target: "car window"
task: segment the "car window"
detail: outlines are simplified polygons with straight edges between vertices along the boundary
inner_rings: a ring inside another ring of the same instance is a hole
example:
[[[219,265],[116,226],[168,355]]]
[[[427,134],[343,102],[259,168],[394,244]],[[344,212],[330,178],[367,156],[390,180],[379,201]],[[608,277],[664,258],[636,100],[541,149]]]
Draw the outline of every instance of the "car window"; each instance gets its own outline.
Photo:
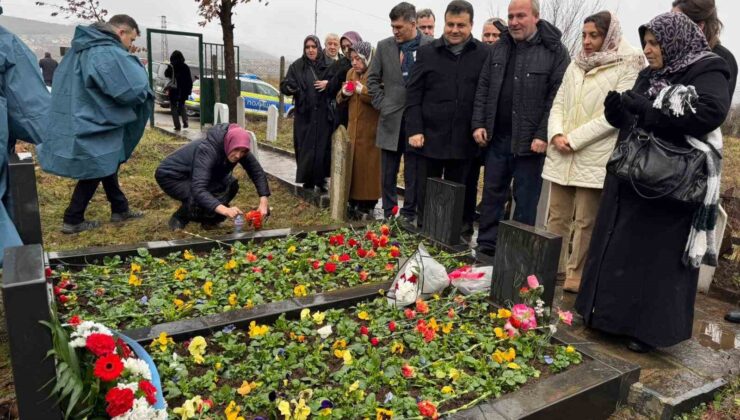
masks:
[[[263,84],[256,84],[258,91],[258,93],[265,95],[272,96],[278,96],[278,91],[271,86]]]
[[[241,89],[243,92],[252,93],[258,93],[258,92],[253,82],[241,81]]]

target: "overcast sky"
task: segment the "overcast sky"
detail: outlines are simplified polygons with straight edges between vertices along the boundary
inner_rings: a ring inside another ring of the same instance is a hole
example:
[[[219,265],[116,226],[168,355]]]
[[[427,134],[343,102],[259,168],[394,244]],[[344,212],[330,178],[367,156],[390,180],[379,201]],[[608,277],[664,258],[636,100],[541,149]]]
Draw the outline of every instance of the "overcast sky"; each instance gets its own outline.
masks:
[[[270,0],[268,6],[253,0],[249,3],[237,5],[235,20],[235,38],[237,42],[247,44],[279,56],[297,57],[301,52],[302,39],[314,31],[314,0]],[[342,33],[349,30],[356,30],[366,40],[375,44],[380,40],[391,35],[388,13],[399,0],[318,0],[318,33],[321,38],[328,32]],[[168,29],[185,31],[202,32],[210,42],[221,42],[220,27],[216,21],[203,28],[198,25],[197,2],[193,0],[100,0],[101,5],[112,14],[125,13],[135,18],[143,27],[160,28],[161,15],[167,15]],[[605,0],[607,7],[617,12],[622,22],[624,32],[633,44],[638,45],[637,27],[658,14],[670,9],[671,0]],[[33,5],[35,0],[0,0],[5,15],[61,23],[71,23],[67,18],[49,16],[50,9]],[[720,17],[727,25],[722,35],[723,44],[737,54],[740,49],[740,27],[733,22],[732,16],[738,16],[740,4],[739,0],[716,0]],[[483,21],[495,13],[506,14],[508,0],[470,0],[475,9],[474,35],[479,38]],[[441,36],[443,24],[442,16],[449,0],[421,0],[415,3],[418,8],[430,7],[438,17],[437,22],[436,37]],[[66,0],[48,0],[62,4]],[[139,44],[146,45],[143,39]],[[559,0],[540,0],[544,2]],[[576,0],[587,2],[594,0]]]

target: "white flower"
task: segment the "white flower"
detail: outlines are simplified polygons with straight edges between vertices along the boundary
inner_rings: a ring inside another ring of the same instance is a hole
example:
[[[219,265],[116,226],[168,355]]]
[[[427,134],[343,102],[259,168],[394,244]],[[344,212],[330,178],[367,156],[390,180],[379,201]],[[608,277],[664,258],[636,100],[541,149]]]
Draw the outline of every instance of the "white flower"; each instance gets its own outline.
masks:
[[[87,338],[94,333],[98,333],[111,336],[113,335],[110,329],[101,324],[90,321],[82,321],[75,329],[70,336],[70,347],[75,348],[80,348],[85,347]]]
[[[557,332],[557,328],[555,324],[551,324],[553,325],[549,325],[550,330],[551,334],[555,334]]]
[[[317,332],[320,336],[322,339],[326,339],[328,337],[332,334],[332,327],[329,323],[323,327],[317,330]]]
[[[117,384],[117,388],[122,389],[129,389],[133,391],[135,393],[138,389],[138,382],[133,382],[129,383],[119,383]]]
[[[130,373],[135,376],[137,376],[147,380],[151,380],[151,372],[147,363],[140,359],[131,358],[123,359],[124,368]]]
[[[536,305],[539,308],[543,308],[545,303],[543,300],[537,298]]]
[[[166,410],[160,409],[155,409],[151,406],[149,404],[143,396],[135,400],[132,408],[125,413],[119,416],[113,417],[113,420],[167,420],[167,414]]]
[[[418,293],[418,288],[417,284],[413,283],[400,279],[398,284],[398,288],[395,293],[396,300],[403,302],[412,302],[416,300]]]

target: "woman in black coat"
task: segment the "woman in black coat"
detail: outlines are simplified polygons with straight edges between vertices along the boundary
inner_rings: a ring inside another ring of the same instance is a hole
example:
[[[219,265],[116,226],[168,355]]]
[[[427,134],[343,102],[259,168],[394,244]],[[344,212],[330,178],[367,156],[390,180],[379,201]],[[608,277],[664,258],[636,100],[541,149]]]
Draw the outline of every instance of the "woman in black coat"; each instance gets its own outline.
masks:
[[[237,163],[241,164],[252,181],[260,198],[258,209],[264,217],[268,212],[270,191],[266,175],[256,158],[249,152],[251,141],[249,133],[235,124],[219,124],[208,130],[205,139],[190,142],[165,158],[160,164],[155,173],[155,179],[166,194],[183,203],[170,219],[169,226],[172,230],[181,229],[191,221],[201,222],[206,228],[243,213],[238,207],[228,205],[236,196],[239,187],[238,182],[231,174]]]
[[[190,69],[185,62],[184,55],[178,50],[174,50],[170,57],[170,64],[165,71],[165,77],[175,81],[176,86],[169,89],[167,93],[170,100],[170,108],[175,130],[178,131],[181,129],[180,122],[180,116],[182,119],[182,127],[188,128],[187,114],[186,113],[185,102],[191,94],[193,83]]]
[[[311,34],[304,41],[304,51],[303,56],[291,64],[285,78],[280,85],[281,93],[292,96],[295,108],[293,138],[297,166],[296,183],[302,183],[305,189],[319,188],[322,192],[326,191],[326,179],[329,175],[330,169],[331,138],[333,122],[329,107],[332,98],[327,91],[328,81],[325,74],[327,67],[319,39]]]
[[[669,347],[691,337],[698,272],[698,268],[684,262],[684,254],[692,225],[693,217],[699,206],[686,204],[667,198],[648,200],[638,196],[629,182],[623,182],[608,172],[576,306],[588,326],[610,333],[627,337],[629,350],[644,352],[656,347]],[[664,140],[685,148],[690,148],[685,136],[701,139],[722,125],[730,105],[728,85],[729,70],[725,61],[711,52],[700,28],[682,13],[665,13],[639,29],[649,66],[640,73],[634,87],[621,95],[611,91],[605,100],[605,115],[610,124],[620,129],[618,142],[625,141],[634,124]],[[670,85],[694,86],[699,97],[694,104],[695,112],[688,110],[680,117],[654,108],[653,101],[661,90]]]

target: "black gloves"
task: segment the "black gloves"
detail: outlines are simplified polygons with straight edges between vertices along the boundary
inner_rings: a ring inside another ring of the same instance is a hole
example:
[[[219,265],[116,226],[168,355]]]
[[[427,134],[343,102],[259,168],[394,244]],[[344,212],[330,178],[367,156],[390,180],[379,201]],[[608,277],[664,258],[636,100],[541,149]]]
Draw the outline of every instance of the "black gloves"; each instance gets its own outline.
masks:
[[[625,109],[631,113],[636,115],[642,118],[652,107],[652,102],[647,98],[632,91],[626,91],[622,96],[622,103]]]
[[[604,104],[605,109],[604,114],[607,121],[614,127],[620,127],[623,115],[625,110],[624,107],[621,94],[615,91],[609,91],[605,99]]]

